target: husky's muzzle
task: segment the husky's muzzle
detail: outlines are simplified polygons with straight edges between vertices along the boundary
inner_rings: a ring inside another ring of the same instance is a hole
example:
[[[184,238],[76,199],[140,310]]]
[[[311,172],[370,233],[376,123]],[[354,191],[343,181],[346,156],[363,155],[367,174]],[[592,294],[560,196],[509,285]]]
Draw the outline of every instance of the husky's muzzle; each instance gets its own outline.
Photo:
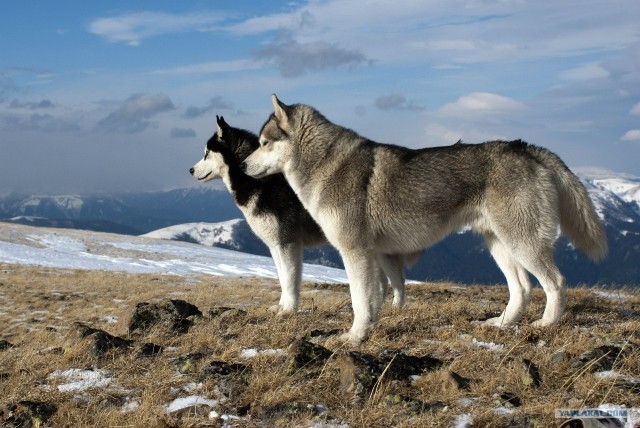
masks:
[[[196,177],[199,181],[205,180],[207,178],[213,173],[211,171],[208,173],[203,177]],[[195,170],[192,166],[189,171],[191,175],[195,177],[194,173],[195,173]]]

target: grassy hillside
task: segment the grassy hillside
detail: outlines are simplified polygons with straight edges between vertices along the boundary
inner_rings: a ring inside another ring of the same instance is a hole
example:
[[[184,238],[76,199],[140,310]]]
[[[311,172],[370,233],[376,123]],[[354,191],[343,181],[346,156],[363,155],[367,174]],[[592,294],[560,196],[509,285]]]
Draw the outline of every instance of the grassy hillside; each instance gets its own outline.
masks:
[[[631,290],[604,292],[592,289],[569,289],[569,309],[558,326],[544,329],[527,326],[543,312],[543,292],[537,288],[524,324],[503,330],[480,325],[477,321],[502,311],[507,299],[506,287],[462,287],[448,283],[408,285],[408,306],[395,313],[387,302],[380,322],[368,341],[356,349],[338,343],[333,332],[349,328],[352,318],[346,285],[309,283],[304,286],[301,314],[277,319],[266,309],[278,300],[279,284],[270,279],[126,274],[0,265],[0,420],[8,426],[182,426],[352,426],[447,426],[472,420],[475,426],[557,426],[562,421],[554,418],[554,408],[596,407],[604,403],[640,408],[640,292]],[[166,308],[170,299],[180,299],[195,305],[203,316],[186,315],[175,322],[170,318],[131,326],[132,314],[150,306],[137,306],[141,302],[157,303],[156,308]],[[288,345],[303,337],[330,350],[328,356],[317,350],[297,353]],[[376,367],[370,373],[360,364],[363,360]],[[410,358],[430,356],[429,367],[421,366],[427,360]]]

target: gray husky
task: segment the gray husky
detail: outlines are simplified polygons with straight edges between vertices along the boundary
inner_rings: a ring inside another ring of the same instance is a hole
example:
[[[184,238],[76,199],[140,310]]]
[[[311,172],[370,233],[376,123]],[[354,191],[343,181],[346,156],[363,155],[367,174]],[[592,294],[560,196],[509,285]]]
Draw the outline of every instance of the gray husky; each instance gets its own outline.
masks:
[[[256,179],[245,174],[239,166],[259,145],[257,136],[251,132],[231,127],[225,121],[223,117],[217,117],[217,132],[208,140],[203,158],[190,169],[190,173],[202,183],[221,177],[252,230],[268,247],[275,263],[282,290],[279,305],[270,308],[280,314],[295,312],[299,304],[303,247],[321,245],[327,241],[319,226],[304,208],[282,174],[278,174],[261,179]],[[405,298],[404,287],[404,256],[381,255],[376,259],[391,283],[393,290],[393,307],[402,307]],[[387,283],[385,277],[381,275],[379,286],[383,297],[386,292]]]
[[[510,294],[509,302],[500,316],[486,321],[493,325],[507,325],[521,320],[532,290],[527,271],[536,277],[545,291],[547,300],[542,318],[534,322],[533,326],[548,326],[558,321],[566,306],[565,280],[554,263],[553,248],[559,226],[574,244],[594,260],[604,257],[607,250],[606,235],[585,188],[559,157],[547,150],[521,141],[496,141],[479,144],[459,144],[415,150],[393,145],[376,143],[329,121],[315,109],[306,105],[285,105],[274,95],[272,99],[274,111],[260,131],[260,147],[247,158],[241,167],[254,178],[282,172],[302,203],[321,227],[328,239],[341,253],[349,279],[354,316],[352,329],[341,338],[356,343],[364,339],[379,315],[382,297],[376,286],[378,275],[374,255],[378,253],[409,253],[422,250],[467,225],[484,237],[489,250],[506,278]]]

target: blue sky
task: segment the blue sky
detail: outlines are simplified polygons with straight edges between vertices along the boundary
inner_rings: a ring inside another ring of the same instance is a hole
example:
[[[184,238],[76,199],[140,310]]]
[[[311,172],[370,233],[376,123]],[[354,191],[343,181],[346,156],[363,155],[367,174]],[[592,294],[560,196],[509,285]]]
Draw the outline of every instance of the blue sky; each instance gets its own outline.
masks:
[[[521,138],[555,151],[572,167],[596,167],[640,176],[640,3],[636,0],[591,1],[587,0],[499,0],[369,1],[361,0],[168,2],[164,1],[95,2],[61,1],[2,2],[0,17],[0,192],[67,193],[162,189],[196,185],[186,171],[201,156],[204,144],[214,130],[215,114],[224,115],[229,124],[257,132],[271,111],[270,94],[275,92],[286,103],[300,102],[315,106],[331,120],[376,141],[419,147],[451,144],[461,138],[467,142]]]

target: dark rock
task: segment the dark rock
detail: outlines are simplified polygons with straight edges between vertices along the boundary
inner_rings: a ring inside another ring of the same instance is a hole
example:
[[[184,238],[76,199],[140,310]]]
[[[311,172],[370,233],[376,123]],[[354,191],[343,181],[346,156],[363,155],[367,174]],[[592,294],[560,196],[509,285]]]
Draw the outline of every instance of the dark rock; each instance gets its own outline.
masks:
[[[286,363],[287,374],[291,375],[303,368],[315,367],[324,364],[333,354],[330,350],[320,345],[315,344],[306,340],[301,339],[293,342],[289,347],[288,352],[289,356]]]
[[[208,354],[200,352],[196,352],[194,353],[190,353],[186,355],[178,357],[176,360],[176,364],[179,372],[183,374],[192,373],[196,373],[196,366],[198,362],[206,357]]]
[[[572,368],[581,370],[585,368],[590,372],[605,371],[611,370],[621,365],[623,361],[623,357],[631,354],[636,347],[636,346],[631,343],[627,343],[621,347],[609,345],[605,345],[598,347],[591,351],[584,353],[578,357],[573,359],[571,363]]]
[[[413,376],[420,375],[426,371],[432,371],[441,367],[443,363],[441,360],[428,356],[424,356],[420,357],[408,355],[396,350],[383,350],[379,357],[382,365],[381,370],[387,370],[386,375],[395,380],[408,380]]]
[[[458,390],[468,390],[469,386],[472,381],[472,379],[464,377],[454,372],[449,371],[447,376],[451,384]]]
[[[354,351],[350,351],[339,354],[338,359],[340,374],[340,387],[342,392],[347,395],[352,394],[357,398],[365,398],[372,390],[379,378],[382,372],[380,369],[380,361],[373,356]]]
[[[229,398],[233,399],[238,397],[246,389],[250,372],[250,368],[246,365],[234,363],[230,363],[219,361],[212,361],[201,368],[200,373],[200,380],[214,380],[219,391]]]
[[[95,356],[100,356],[111,349],[115,348],[122,349],[128,349],[133,346],[133,341],[118,337],[110,334],[104,331],[99,331],[91,335],[93,338],[93,347],[92,351]]]
[[[530,360],[526,359],[522,359],[523,379],[523,383],[528,386],[538,387],[541,382],[541,378],[538,367]]]
[[[98,329],[88,326],[88,325],[81,322],[74,322],[74,326],[79,335],[80,339],[88,336],[97,332],[104,331],[99,329]]]
[[[512,393],[508,392],[503,392],[499,394],[499,399],[498,404],[507,407],[520,407],[521,405],[521,400],[519,397]]]
[[[128,349],[133,345],[133,341],[109,334],[103,330],[94,328],[85,324],[76,321],[74,324],[78,333],[81,338],[85,338],[90,337],[92,341],[92,346],[91,351],[94,356],[100,356],[111,349],[115,348],[122,349]]]
[[[160,345],[152,343],[144,343],[140,348],[136,354],[135,358],[138,359],[158,356],[163,352],[164,348]]]
[[[202,312],[194,305],[183,300],[177,299],[172,299],[165,304],[165,308],[172,311],[176,313],[179,317],[186,318],[191,316],[202,317]]]
[[[0,421],[2,421],[2,426],[13,427],[38,427],[47,422],[53,415],[57,411],[57,407],[53,404],[37,401],[22,400],[16,404],[10,405],[0,413]]]
[[[10,374],[8,373],[3,373],[5,372],[1,373],[0,374],[0,382],[8,380],[10,378]]]
[[[6,350],[14,347],[16,346],[6,340],[0,340],[0,350]]]
[[[129,333],[146,331],[151,328],[158,325],[173,332],[186,333],[194,322],[189,317],[200,317],[202,314],[197,307],[183,300],[171,300],[162,304],[158,303],[141,302],[137,304],[129,322]]]
[[[339,354],[338,360],[340,371],[342,393],[354,394],[359,398],[363,398],[370,392],[382,375],[388,380],[409,381],[412,376],[421,375],[424,371],[434,370],[442,366],[443,361],[427,356],[419,357],[407,355],[397,350],[383,350],[378,358],[373,356],[354,351]]]

